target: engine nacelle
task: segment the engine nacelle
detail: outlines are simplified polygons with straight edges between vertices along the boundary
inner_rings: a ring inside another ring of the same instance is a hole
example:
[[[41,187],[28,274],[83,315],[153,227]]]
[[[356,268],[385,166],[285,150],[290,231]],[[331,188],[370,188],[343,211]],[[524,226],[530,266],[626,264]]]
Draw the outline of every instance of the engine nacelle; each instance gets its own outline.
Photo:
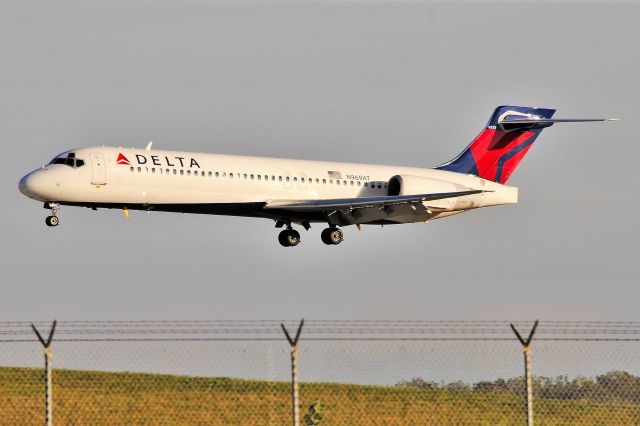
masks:
[[[451,182],[435,179],[423,177],[407,175],[396,175],[391,178],[388,183],[388,195],[390,196],[435,193],[452,192],[468,190],[466,187]]]
[[[391,178],[388,183],[388,196],[424,194],[447,193],[455,192],[468,191],[470,188],[452,182],[429,178],[409,175],[396,175]],[[428,202],[429,206],[449,210],[460,210],[479,207],[481,203],[481,194],[475,194],[467,196],[447,198]]]

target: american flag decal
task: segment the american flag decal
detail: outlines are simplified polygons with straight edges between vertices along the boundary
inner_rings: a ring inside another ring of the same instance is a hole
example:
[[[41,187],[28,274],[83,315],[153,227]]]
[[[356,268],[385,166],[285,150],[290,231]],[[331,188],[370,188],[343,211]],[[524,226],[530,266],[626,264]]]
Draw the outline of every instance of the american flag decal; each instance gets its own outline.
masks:
[[[340,171],[328,171],[328,174],[329,178],[336,179],[342,179],[342,175]]]

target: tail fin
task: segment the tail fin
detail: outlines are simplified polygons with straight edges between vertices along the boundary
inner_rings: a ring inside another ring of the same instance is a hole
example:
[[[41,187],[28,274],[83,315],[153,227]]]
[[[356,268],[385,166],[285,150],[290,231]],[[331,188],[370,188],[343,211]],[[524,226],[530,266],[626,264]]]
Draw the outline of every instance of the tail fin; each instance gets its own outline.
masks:
[[[454,159],[436,168],[438,169],[474,175],[503,184],[508,180],[543,129],[559,122],[609,121],[614,119],[551,119],[556,109],[537,108],[514,106],[499,106],[494,111],[486,127],[471,143],[465,150]]]

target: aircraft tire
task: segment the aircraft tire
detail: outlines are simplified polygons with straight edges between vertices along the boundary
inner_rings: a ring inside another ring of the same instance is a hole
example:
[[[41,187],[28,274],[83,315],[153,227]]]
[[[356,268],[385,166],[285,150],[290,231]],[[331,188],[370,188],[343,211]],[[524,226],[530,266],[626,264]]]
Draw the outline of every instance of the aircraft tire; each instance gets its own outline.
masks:
[[[292,230],[285,230],[281,231],[278,237],[279,243],[284,247],[292,247],[298,245],[300,241],[300,235],[297,231],[290,229]]]
[[[59,220],[57,216],[53,215],[51,216],[47,216],[45,220],[45,223],[50,227],[54,227],[58,225],[59,224]]]
[[[333,245],[333,243],[331,240],[330,235],[329,235],[332,230],[332,228],[327,228],[323,230],[321,234],[321,239],[324,244],[329,245]]]
[[[330,245],[335,245],[340,244],[343,240],[343,234],[341,230],[337,228],[327,228],[322,231],[321,236],[323,243]]]

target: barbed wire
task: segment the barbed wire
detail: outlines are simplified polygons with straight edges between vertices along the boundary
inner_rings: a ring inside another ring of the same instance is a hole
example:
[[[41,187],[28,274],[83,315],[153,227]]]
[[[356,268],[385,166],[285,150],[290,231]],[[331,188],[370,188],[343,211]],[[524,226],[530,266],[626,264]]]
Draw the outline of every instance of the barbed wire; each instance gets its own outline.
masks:
[[[157,338],[134,337],[130,338],[69,338],[55,339],[55,343],[66,342],[235,342],[284,342],[283,338],[261,338],[253,337],[221,338]],[[312,337],[302,338],[301,336],[300,341],[347,342],[405,342],[418,341],[449,342],[456,341],[515,342],[514,338],[482,337],[424,337],[420,338],[402,337],[355,337],[351,338],[345,337],[332,337],[322,338]],[[640,342],[640,338],[541,338],[535,339],[536,341],[559,342]],[[19,343],[38,342],[37,338],[29,339],[0,339],[0,343]]]
[[[145,341],[277,341],[282,339],[281,324],[294,328],[298,325],[299,320],[283,320],[65,320],[57,321],[56,342]],[[302,340],[405,341],[417,340],[428,341],[489,341],[512,340],[512,332],[509,323],[528,331],[534,321],[484,320],[480,321],[464,320],[306,320]],[[544,321],[539,324],[536,340],[559,341],[608,341],[631,342],[640,341],[640,321],[575,321]],[[0,343],[21,342],[31,342],[35,338],[29,321],[0,321]],[[46,331],[51,325],[51,321],[35,321],[34,325]]]

